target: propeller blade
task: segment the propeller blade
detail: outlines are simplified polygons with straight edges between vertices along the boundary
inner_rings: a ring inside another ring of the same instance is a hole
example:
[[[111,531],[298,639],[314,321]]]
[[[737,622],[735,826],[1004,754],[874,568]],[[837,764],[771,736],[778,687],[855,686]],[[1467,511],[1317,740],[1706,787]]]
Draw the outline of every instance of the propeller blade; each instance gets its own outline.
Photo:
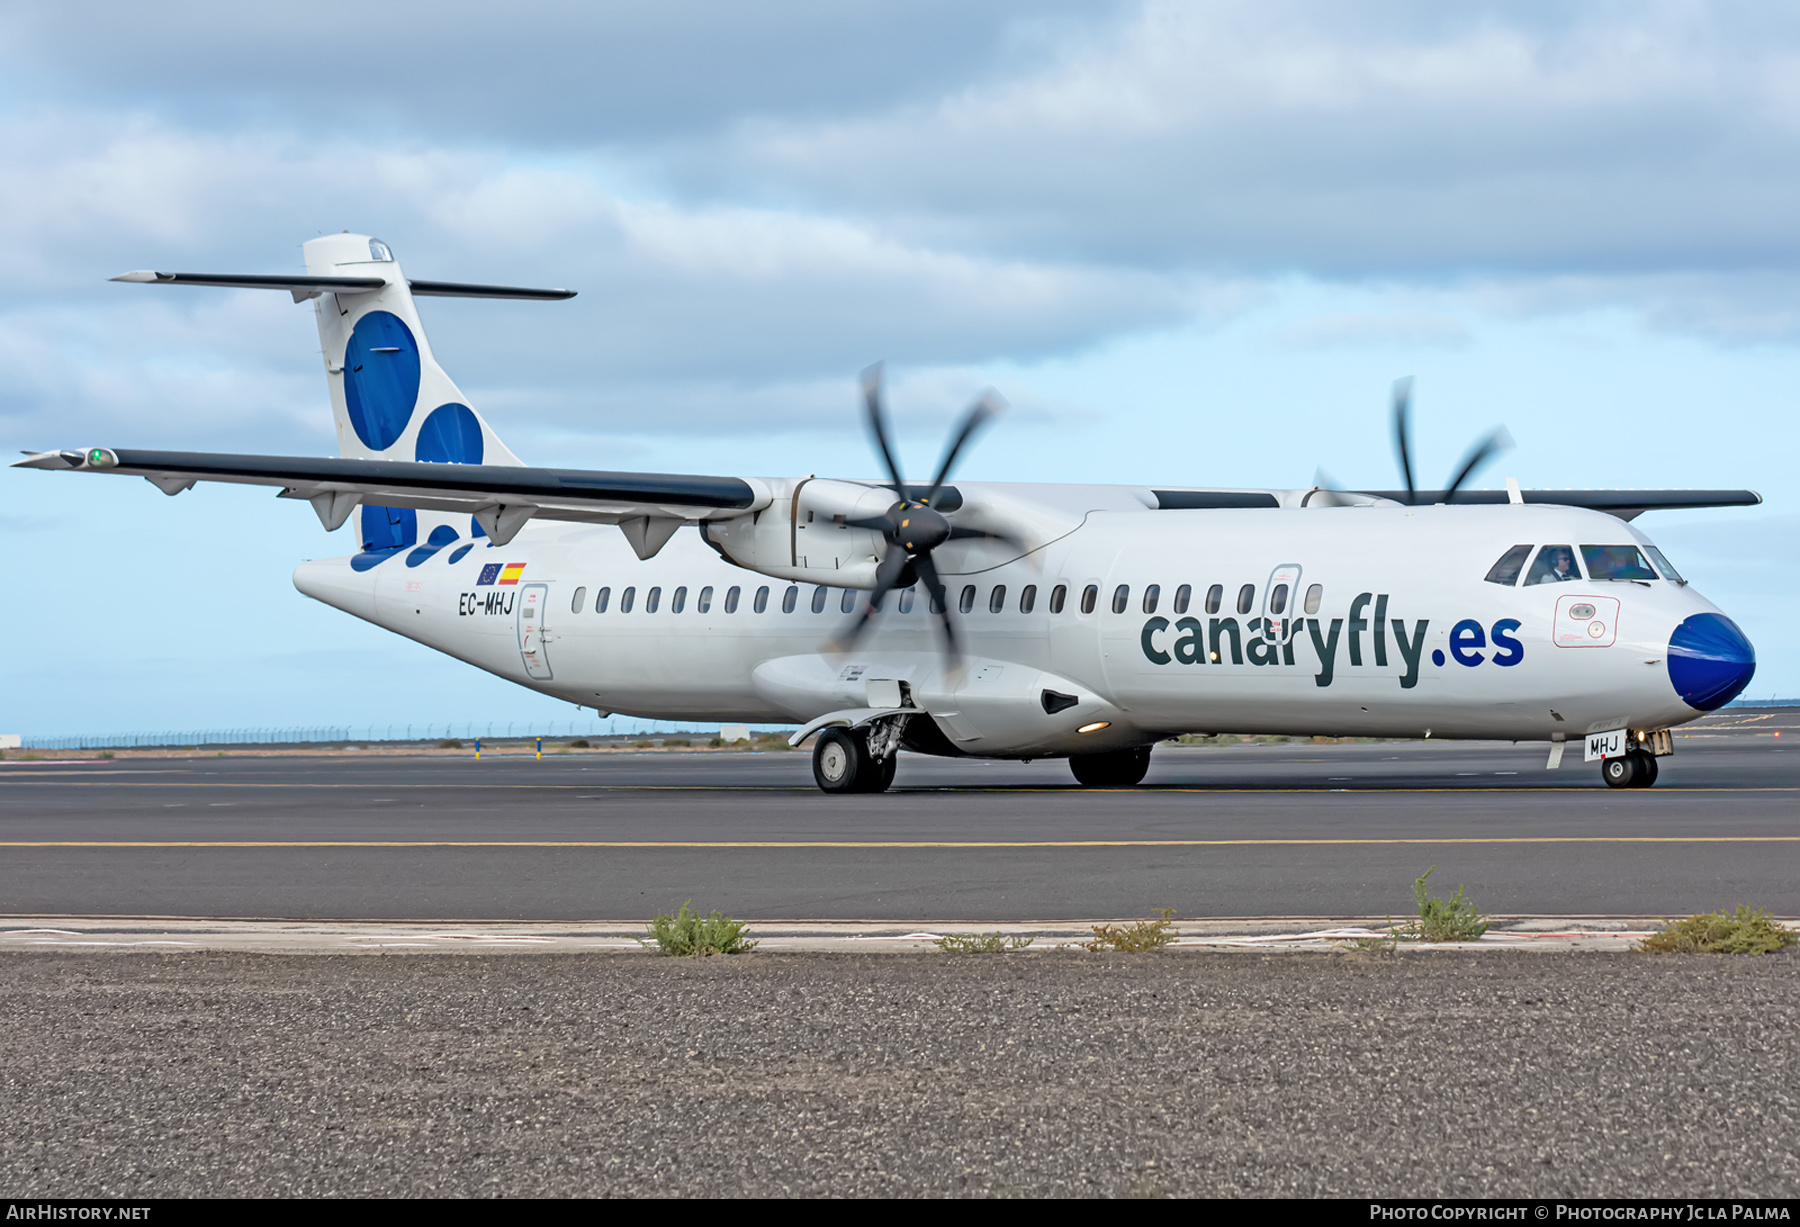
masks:
[[[953,671],[960,668],[961,655],[955,631],[953,617],[949,609],[946,590],[928,553],[913,559],[914,568],[938,611],[946,641],[946,654]]]
[[[922,501],[931,504],[945,483],[962,449],[982,426],[1006,405],[998,394],[990,389],[981,396],[968,410],[957,433],[943,456],[929,492]]]
[[[1454,477],[1447,488],[1444,499],[1446,503],[1453,502],[1457,492],[1479,467],[1494,455],[1512,446],[1512,439],[1502,426],[1493,431],[1472,447],[1460,470]]]
[[[1343,492],[1339,484],[1321,466],[1315,470],[1315,490],[1302,504],[1309,504],[1315,499],[1321,507],[1339,507],[1348,505],[1342,496]]]
[[[882,393],[883,364],[878,362],[865,369],[861,375],[867,421],[886,467],[896,494],[903,500],[907,497],[905,483],[888,439]]]
[[[832,645],[834,650],[841,653],[852,648],[866,630],[870,621],[878,611],[881,600],[895,587],[910,560],[903,550],[891,547],[878,568],[875,587],[866,598],[854,622],[834,639]]]
[[[1397,455],[1407,494],[1406,502],[1409,506],[1416,502],[1416,489],[1411,458],[1409,419],[1412,382],[1411,376],[1394,381],[1393,390],[1393,412]]]

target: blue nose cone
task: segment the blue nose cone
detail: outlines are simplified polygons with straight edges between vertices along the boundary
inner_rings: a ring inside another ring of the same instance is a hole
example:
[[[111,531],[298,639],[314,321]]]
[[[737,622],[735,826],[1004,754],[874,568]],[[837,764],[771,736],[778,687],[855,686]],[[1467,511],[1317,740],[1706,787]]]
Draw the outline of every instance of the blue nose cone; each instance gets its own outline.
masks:
[[[1701,711],[1711,711],[1731,701],[1750,683],[1755,671],[1755,651],[1739,627],[1730,619],[1714,612],[1692,615],[1677,627],[1671,638],[1667,660],[1669,676],[1674,689],[1687,704]]]

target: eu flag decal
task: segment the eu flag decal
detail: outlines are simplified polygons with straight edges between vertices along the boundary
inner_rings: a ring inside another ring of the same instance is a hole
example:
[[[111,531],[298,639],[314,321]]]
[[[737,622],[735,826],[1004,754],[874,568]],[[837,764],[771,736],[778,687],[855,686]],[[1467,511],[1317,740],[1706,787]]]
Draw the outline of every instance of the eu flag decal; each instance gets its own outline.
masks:
[[[502,564],[492,563],[483,566],[477,581],[477,586],[493,585],[499,576],[502,569]]]

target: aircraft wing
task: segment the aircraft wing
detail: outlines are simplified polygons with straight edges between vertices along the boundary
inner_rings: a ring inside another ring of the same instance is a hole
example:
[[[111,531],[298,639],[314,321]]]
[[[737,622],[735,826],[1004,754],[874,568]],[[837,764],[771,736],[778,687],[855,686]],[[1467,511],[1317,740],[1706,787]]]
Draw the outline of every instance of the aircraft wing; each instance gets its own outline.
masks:
[[[771,504],[771,490],[757,479],[378,460],[221,454],[151,450],[95,448],[30,454],[13,467],[72,470],[142,476],[168,494],[176,494],[202,480],[279,487],[281,497],[309,500],[328,530],[338,528],[358,504],[472,514],[496,544],[506,544],[530,518],[620,525],[642,557],[653,555],[680,524],[748,515]]]
[[[1762,499],[1756,491],[1743,489],[1521,489],[1520,501],[1527,504],[1579,507],[1607,512],[1627,521],[1651,510],[1684,510],[1761,505]],[[1337,505],[1334,501],[1310,503],[1322,494],[1333,500],[1379,500],[1400,505],[1408,501],[1407,492],[1390,490],[1324,491],[1316,489],[1292,491],[1254,490],[1152,489],[1159,510],[1271,508],[1316,505]],[[1511,501],[1508,490],[1460,490],[1450,498],[1445,491],[1419,490],[1411,500],[1419,506],[1452,501],[1460,505],[1499,505]]]

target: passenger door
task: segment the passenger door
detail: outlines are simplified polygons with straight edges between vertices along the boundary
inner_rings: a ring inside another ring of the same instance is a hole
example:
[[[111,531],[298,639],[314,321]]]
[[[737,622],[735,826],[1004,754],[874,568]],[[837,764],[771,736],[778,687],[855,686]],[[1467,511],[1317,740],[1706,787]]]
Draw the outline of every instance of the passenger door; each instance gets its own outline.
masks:
[[[547,584],[529,584],[522,587],[518,597],[517,630],[520,651],[528,677],[537,680],[551,680],[553,675],[547,658],[544,623],[547,601]]]

